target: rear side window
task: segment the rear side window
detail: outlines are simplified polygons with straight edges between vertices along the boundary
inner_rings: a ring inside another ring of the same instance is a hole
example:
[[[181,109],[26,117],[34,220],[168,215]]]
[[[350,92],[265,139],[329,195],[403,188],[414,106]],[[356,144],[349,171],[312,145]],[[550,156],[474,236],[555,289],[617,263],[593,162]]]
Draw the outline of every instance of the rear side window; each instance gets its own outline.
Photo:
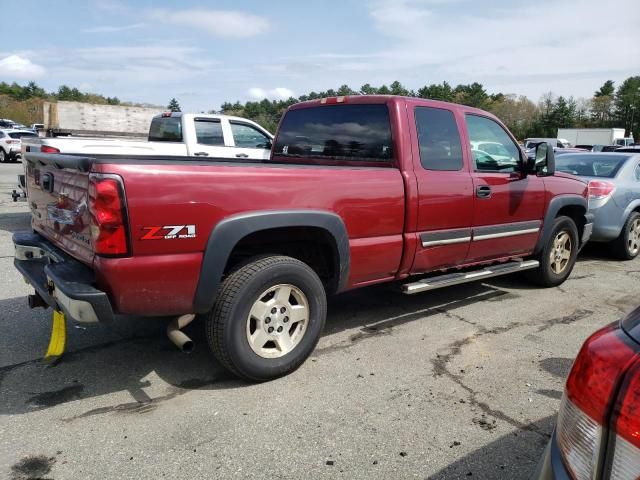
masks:
[[[152,120],[149,133],[149,141],[162,142],[162,141],[169,142],[181,142],[183,138],[182,133],[181,117],[157,117]]]
[[[415,117],[419,143],[421,164],[427,170],[450,171],[460,171],[463,167],[463,161],[461,143],[457,126],[453,113],[447,110],[428,107],[415,107]]]
[[[386,105],[331,105],[291,110],[285,116],[280,127],[274,150],[275,155],[290,157],[324,158],[336,160],[385,162],[392,160],[392,137],[388,109]]]
[[[623,164],[631,157],[617,154],[602,155],[590,153],[584,154],[567,154],[556,156],[556,170],[579,176],[583,176],[607,178],[613,178],[617,175]]]
[[[221,122],[218,120],[211,120],[195,119],[195,126],[197,141],[198,144],[215,146],[224,146],[224,137]]]

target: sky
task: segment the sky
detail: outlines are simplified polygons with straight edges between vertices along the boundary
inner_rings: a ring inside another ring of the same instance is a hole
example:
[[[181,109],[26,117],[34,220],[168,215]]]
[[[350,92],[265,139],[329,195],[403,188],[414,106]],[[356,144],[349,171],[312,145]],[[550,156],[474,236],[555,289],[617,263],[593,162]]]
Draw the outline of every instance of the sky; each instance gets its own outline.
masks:
[[[25,83],[31,79],[50,92],[63,84],[127,101],[165,105],[175,96],[185,111],[217,110],[224,101],[289,98],[346,84],[355,89],[366,83],[376,86],[398,80],[410,89],[444,81],[452,84],[481,82],[488,91],[526,95],[536,102],[546,91],[565,96],[590,97],[608,78],[619,83],[631,75],[640,75],[640,2],[633,0],[351,0],[121,1],[117,0],[75,1],[0,0],[4,12],[20,10],[3,22],[0,46],[0,81]]]

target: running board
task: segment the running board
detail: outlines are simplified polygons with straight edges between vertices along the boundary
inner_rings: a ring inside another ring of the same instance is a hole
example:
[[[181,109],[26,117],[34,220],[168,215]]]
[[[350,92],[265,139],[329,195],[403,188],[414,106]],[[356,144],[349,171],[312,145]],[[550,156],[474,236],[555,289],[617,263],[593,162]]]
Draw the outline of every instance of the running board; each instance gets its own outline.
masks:
[[[508,274],[531,269],[539,267],[539,261],[535,260],[528,260],[526,261],[513,261],[488,267],[480,270],[466,272],[445,274],[420,280],[415,282],[402,285],[402,291],[406,294],[413,294],[436,289],[465,283]]]

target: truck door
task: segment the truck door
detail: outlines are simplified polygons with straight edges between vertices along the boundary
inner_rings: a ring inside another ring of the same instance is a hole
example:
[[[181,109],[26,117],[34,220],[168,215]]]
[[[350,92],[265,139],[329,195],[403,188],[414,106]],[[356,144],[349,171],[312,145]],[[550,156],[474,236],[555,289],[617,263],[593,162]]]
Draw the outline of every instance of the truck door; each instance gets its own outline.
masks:
[[[234,149],[234,155],[239,158],[260,159],[270,159],[271,138],[262,131],[250,124],[241,121],[229,120]]]
[[[528,253],[533,250],[539,235],[545,202],[545,190],[543,178],[534,175],[524,176],[521,172],[522,153],[516,143],[501,125],[493,119],[479,115],[467,113],[465,119],[472,162],[472,174],[474,189],[473,228],[473,238],[467,260],[471,262]]]
[[[473,212],[473,185],[469,170],[469,164],[465,163],[460,133],[460,126],[453,111],[443,108],[417,106],[408,114],[414,155],[414,169],[418,186],[418,208],[417,231],[419,240],[411,273],[416,273],[449,267],[464,263],[470,246]]]

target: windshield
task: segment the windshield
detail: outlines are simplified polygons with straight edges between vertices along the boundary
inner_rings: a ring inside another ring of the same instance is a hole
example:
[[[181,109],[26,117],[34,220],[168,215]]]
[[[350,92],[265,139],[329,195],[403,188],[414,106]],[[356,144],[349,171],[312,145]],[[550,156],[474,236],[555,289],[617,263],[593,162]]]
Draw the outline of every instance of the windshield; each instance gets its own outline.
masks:
[[[38,135],[37,134],[30,132],[11,132],[7,134],[14,139],[18,139],[24,137],[35,137]]]
[[[389,161],[392,157],[392,143],[389,116],[387,105],[335,105],[298,109],[289,111],[282,122],[274,148],[274,155],[294,157],[325,158],[336,160],[379,161]]]
[[[580,176],[611,178],[615,177],[622,166],[629,157],[624,155],[599,155],[591,153],[587,154],[566,154],[556,157],[556,170]]]

